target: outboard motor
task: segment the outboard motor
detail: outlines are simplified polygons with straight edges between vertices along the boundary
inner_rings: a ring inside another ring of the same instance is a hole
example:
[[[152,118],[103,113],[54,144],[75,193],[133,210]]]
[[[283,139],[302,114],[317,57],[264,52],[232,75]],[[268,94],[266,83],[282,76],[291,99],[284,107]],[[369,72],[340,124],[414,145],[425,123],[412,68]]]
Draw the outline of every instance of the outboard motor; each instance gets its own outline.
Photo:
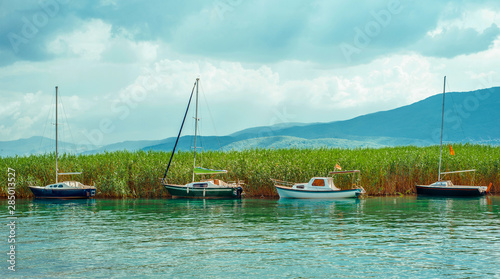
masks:
[[[238,198],[241,198],[243,191],[243,189],[240,185],[238,188],[237,186],[236,193]]]

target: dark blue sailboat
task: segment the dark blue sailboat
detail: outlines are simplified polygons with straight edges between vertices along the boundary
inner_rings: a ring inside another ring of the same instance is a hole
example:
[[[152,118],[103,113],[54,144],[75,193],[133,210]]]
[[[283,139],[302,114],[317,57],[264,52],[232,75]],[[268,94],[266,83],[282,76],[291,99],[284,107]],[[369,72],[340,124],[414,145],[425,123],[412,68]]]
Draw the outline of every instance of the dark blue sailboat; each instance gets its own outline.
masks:
[[[75,172],[59,173],[58,170],[58,88],[56,85],[56,106],[55,110],[56,114],[55,121],[55,158],[56,156],[55,164],[56,174],[55,172],[56,183],[45,186],[28,186],[36,198],[45,198],[68,199],[75,199],[90,198],[95,196],[96,192],[96,186],[88,186],[76,181],[69,181],[59,182],[58,180],[59,176],[66,175],[72,175],[81,174],[81,172]]]
[[[491,190],[492,183],[488,186],[476,186],[454,185],[451,180],[442,180],[442,175],[460,173],[468,172],[472,172],[476,171],[475,169],[469,170],[465,170],[445,172],[441,172],[442,153],[442,149],[444,117],[445,92],[446,82],[446,76],[444,77],[443,96],[442,114],[441,131],[440,151],[439,166],[438,181],[433,183],[429,185],[416,185],[416,189],[417,195],[444,196],[459,196],[466,197],[479,196],[486,195]],[[452,150],[450,144],[450,152]]]

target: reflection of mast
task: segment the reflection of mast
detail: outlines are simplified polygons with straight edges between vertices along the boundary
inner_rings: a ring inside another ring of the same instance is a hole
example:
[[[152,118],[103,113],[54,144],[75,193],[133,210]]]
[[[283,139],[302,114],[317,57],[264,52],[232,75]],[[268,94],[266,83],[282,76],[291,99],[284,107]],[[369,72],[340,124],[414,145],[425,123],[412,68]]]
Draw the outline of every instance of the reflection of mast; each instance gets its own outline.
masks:
[[[446,76],[444,76],[443,95],[442,113],[441,130],[440,150],[439,164],[438,181],[441,181],[441,171],[442,153],[442,149],[443,133],[444,117],[444,113],[445,95],[445,90],[446,80]]]
[[[196,103],[195,122],[195,128],[194,147],[194,154],[193,171],[192,182],[194,182],[195,172],[196,165],[196,161],[197,137],[197,124],[199,119],[198,118],[198,90],[199,78],[197,78],[196,81]]]

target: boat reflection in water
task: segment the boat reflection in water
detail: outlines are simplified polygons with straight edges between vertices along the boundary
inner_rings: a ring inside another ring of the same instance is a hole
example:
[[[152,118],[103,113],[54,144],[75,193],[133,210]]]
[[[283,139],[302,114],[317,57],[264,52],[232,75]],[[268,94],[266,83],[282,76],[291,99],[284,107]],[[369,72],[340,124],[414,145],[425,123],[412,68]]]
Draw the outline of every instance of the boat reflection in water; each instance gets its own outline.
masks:
[[[94,199],[33,199],[32,202],[33,205],[53,205],[72,206],[95,206],[96,204],[96,200]]]

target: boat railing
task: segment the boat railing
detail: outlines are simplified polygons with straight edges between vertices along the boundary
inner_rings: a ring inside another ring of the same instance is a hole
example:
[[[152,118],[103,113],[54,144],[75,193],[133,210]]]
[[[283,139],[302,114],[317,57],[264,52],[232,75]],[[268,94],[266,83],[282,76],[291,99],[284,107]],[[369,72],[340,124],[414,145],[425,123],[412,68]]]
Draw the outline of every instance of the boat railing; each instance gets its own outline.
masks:
[[[439,180],[443,180],[443,176],[447,175],[448,174],[452,174],[463,173],[472,172],[475,174],[472,177],[472,185],[474,185],[475,175],[476,169],[472,169],[468,170],[462,170],[456,171],[440,172]]]
[[[470,169],[472,170],[467,170],[453,171],[445,172],[441,172],[442,175],[445,174],[462,173],[469,172],[474,172],[477,170],[475,169]]]
[[[347,170],[343,171],[332,171],[328,173],[332,175],[339,174],[347,174],[356,173],[360,173],[360,170]]]
[[[278,185],[291,187],[295,184],[297,183],[286,181],[280,180],[271,178],[271,179],[275,185]]]

